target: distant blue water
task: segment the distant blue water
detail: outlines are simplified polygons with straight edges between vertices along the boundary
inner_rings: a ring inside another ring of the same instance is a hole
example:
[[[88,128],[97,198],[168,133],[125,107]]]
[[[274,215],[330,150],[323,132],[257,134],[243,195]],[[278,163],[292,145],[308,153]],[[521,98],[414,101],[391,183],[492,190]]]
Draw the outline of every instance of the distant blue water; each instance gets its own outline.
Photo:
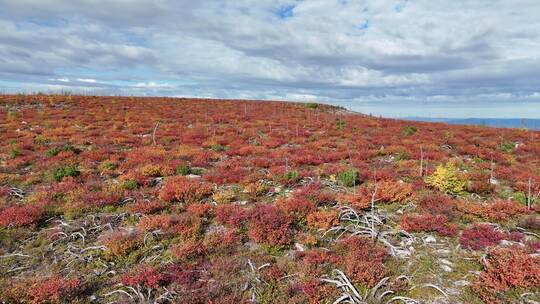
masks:
[[[530,119],[498,118],[466,118],[462,119],[456,118],[439,118],[417,117],[404,117],[399,119],[420,121],[435,122],[442,122],[451,124],[474,125],[479,125],[495,127],[510,128],[526,128],[532,130],[540,130],[540,119]]]

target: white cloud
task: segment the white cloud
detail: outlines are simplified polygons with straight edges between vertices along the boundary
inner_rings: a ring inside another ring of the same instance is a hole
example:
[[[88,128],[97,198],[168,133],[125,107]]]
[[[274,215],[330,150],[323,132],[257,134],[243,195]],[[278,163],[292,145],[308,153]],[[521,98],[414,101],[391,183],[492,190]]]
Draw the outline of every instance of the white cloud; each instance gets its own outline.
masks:
[[[198,1],[148,0],[75,2],[66,0],[4,0],[0,18],[0,78],[22,83],[56,81],[75,86],[83,82],[113,93],[126,92],[171,95],[289,99],[339,100],[360,103],[367,100],[385,102],[396,99],[412,102],[445,102],[471,99],[494,103],[514,99],[536,101],[537,80],[540,76],[540,2],[536,0],[492,1],[393,0],[345,1],[312,0],[308,1],[281,0],[277,1],[218,0]],[[295,6],[287,18],[281,18],[275,13],[288,5]],[[60,79],[77,79],[72,82],[64,82]]]
[[[151,89],[160,88],[170,88],[174,87],[174,86],[167,83],[158,83],[151,81],[149,82],[140,82],[133,85],[133,87],[140,88],[147,88]]]
[[[88,78],[77,78],[76,80],[80,82],[91,83],[97,83],[97,80],[96,79]]]

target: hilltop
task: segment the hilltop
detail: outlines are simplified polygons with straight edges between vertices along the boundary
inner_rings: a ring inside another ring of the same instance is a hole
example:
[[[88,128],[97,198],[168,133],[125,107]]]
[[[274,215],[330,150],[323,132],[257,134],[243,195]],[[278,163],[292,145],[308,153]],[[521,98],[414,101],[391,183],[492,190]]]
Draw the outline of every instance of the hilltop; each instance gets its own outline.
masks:
[[[346,303],[533,303],[540,300],[540,132],[520,129],[506,129],[377,118],[326,105],[265,101],[39,95],[0,95],[0,300],[10,303]]]

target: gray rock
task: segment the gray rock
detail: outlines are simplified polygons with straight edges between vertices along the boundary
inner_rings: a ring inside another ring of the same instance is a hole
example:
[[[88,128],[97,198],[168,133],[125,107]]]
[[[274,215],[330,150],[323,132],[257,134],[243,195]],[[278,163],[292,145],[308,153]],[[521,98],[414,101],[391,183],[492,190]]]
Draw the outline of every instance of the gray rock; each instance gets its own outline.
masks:
[[[423,241],[425,242],[423,243],[436,243],[437,239],[434,236],[430,235],[428,236],[426,238],[425,237]]]

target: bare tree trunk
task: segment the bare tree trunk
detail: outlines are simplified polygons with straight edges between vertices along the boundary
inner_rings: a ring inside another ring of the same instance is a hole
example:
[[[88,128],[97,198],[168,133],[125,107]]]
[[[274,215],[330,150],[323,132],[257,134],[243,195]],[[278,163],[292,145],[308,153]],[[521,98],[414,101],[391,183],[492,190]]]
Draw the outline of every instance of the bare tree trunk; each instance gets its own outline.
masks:
[[[528,191],[527,202],[527,206],[528,210],[530,210],[532,205],[532,178],[529,178],[528,183]]]
[[[157,122],[155,126],[153,131],[152,136],[153,145],[156,145],[156,142],[155,137],[157,129],[159,125],[159,122]]]
[[[372,233],[374,233],[375,229],[375,213],[374,215],[375,210],[375,206],[376,196],[378,188],[378,184],[376,182],[375,187],[375,188],[372,194],[371,201],[371,210],[372,220],[371,225]],[[375,239],[376,235],[372,234],[372,239]]]
[[[421,152],[420,167],[420,175],[422,178],[423,174],[423,162],[424,156],[423,147],[421,146],[420,148]]]

